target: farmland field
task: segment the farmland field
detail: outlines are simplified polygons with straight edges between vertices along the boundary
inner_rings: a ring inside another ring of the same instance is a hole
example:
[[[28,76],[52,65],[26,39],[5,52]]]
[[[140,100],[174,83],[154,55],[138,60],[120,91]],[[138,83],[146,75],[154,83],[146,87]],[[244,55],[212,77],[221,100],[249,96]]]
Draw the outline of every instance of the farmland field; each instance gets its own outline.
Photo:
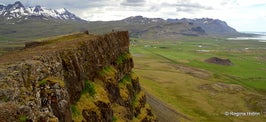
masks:
[[[256,121],[258,122],[266,120],[266,66],[266,43],[253,40],[229,40],[221,38],[197,37],[184,37],[174,41],[145,40],[131,38],[131,52],[134,58],[135,67],[135,71],[141,78],[141,84],[144,89],[173,108],[178,112],[184,115],[180,117],[180,121]],[[224,59],[229,59],[232,63],[232,65],[228,66],[206,63],[204,60],[213,57],[218,57]],[[246,114],[250,112],[260,113],[253,116]],[[241,115],[237,116],[232,113],[245,113],[246,115]],[[227,112],[231,113],[229,115],[225,114]]]

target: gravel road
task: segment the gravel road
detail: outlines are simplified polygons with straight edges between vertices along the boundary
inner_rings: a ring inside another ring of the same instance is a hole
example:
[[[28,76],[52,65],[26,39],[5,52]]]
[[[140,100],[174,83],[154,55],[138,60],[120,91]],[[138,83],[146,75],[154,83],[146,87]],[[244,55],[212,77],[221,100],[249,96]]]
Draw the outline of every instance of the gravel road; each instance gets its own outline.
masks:
[[[142,89],[145,93],[147,101],[151,106],[154,113],[157,117],[159,121],[160,122],[179,122],[180,118],[185,119],[187,121],[192,121],[189,118],[184,115],[180,113],[179,113],[167,105],[163,102],[152,95],[146,91],[142,87]]]

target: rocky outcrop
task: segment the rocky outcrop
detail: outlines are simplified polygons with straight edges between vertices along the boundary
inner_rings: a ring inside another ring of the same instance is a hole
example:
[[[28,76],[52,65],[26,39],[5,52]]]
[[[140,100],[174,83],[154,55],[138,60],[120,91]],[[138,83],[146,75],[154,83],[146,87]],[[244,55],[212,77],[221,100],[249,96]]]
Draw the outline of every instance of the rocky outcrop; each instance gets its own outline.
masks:
[[[119,120],[126,121],[157,121],[152,113],[150,107],[146,103],[145,94],[141,91],[138,77],[132,71],[133,65],[133,61],[129,51],[129,37],[128,32],[114,32],[101,36],[97,36],[81,33],[59,37],[44,42],[40,45],[33,43],[23,50],[6,54],[0,57],[0,119],[8,121],[33,121],[52,122],[56,121],[65,122],[77,121],[100,122],[107,122]]]

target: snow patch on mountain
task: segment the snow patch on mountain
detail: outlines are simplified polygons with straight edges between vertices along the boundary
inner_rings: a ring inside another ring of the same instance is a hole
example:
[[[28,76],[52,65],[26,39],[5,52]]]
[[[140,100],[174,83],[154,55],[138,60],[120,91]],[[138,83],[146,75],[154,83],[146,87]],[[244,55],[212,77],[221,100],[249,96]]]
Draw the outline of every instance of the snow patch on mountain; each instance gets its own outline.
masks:
[[[24,5],[20,2],[18,1],[13,4],[5,5],[0,5],[0,17],[2,17],[6,18],[6,20],[21,18],[28,19],[32,17],[36,17],[41,18],[46,20],[51,19],[69,20],[80,21],[85,21],[75,15],[64,8],[58,9],[56,10],[44,7],[38,5],[33,7],[24,7]]]
[[[62,14],[66,12],[67,10],[65,8],[61,8],[56,10],[58,11],[56,12],[59,12],[59,14]]]
[[[126,18],[121,21],[128,23],[140,24],[144,24],[157,23],[165,22],[166,21],[161,18],[149,18],[141,16],[133,16]]]

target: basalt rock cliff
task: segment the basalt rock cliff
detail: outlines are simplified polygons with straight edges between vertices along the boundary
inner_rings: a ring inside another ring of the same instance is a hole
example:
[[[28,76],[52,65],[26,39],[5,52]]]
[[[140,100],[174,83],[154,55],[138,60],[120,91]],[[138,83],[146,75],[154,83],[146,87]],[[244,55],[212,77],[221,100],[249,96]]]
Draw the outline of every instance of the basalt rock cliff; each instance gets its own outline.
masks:
[[[18,51],[8,53],[0,57],[0,120],[7,121],[19,121],[24,122],[28,121],[53,122],[73,122],[71,121],[79,122],[83,121],[94,122],[131,121],[144,121],[142,122],[157,121],[146,101],[145,95],[141,90],[138,77],[132,72],[133,62],[129,49],[129,37],[128,32],[111,32],[113,33],[102,35],[92,35],[81,33],[63,36],[40,42],[28,43],[25,49]]]

